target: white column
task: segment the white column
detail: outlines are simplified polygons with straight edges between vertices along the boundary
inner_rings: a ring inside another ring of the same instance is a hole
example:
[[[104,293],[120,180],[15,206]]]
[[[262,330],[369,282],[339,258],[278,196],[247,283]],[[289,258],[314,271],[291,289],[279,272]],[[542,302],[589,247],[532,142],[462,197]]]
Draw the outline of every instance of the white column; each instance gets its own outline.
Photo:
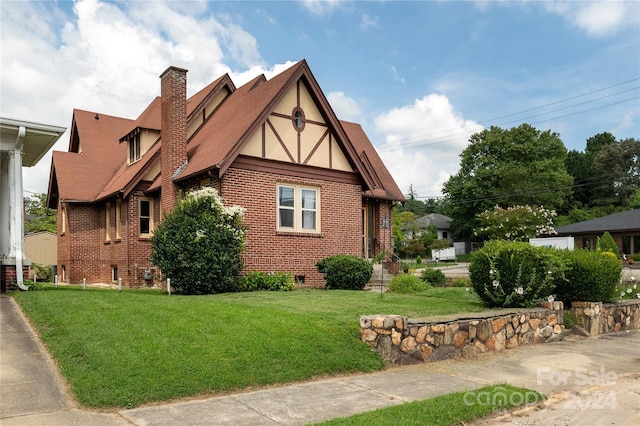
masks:
[[[18,287],[23,290],[27,289],[23,283],[23,240],[24,236],[23,213],[23,199],[22,194],[23,190],[22,173],[22,153],[23,143],[26,132],[25,127],[20,126],[16,143],[15,149],[9,152],[9,187],[11,190],[9,206],[10,222],[10,248],[9,257],[15,257],[16,279]]]

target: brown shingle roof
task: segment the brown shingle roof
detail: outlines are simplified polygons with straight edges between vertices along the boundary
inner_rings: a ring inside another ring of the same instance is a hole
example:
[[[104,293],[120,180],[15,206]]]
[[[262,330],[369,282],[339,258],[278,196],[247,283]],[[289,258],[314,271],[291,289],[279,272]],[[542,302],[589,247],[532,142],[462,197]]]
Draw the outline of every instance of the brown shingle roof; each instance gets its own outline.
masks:
[[[60,199],[74,201],[93,201],[104,188],[122,164],[126,162],[127,153],[125,144],[119,144],[119,137],[127,131],[133,124],[132,120],[82,110],[74,109],[73,118],[73,125],[70,138],[78,137],[81,152],[53,152],[52,167],[55,171],[56,184],[59,190],[58,195]]]
[[[362,159],[364,164],[372,169],[368,172],[373,175],[377,186],[365,192],[365,196],[388,199],[395,201],[405,201],[404,195],[397,185],[372,144],[359,124],[345,121],[341,121],[342,126],[347,134],[351,142]]]
[[[237,89],[227,74],[217,79],[187,100],[187,112],[189,119],[197,116],[212,97],[221,90],[226,90],[230,94],[214,113],[188,142],[188,165],[178,178],[183,179],[217,167],[221,176],[238,155],[244,143],[265,120],[290,87],[299,80],[305,84],[337,137],[337,141],[364,181],[365,196],[400,201],[404,201],[404,197],[359,124],[338,121],[306,62],[302,60],[285,71],[269,80],[261,75]],[[100,200],[120,192],[127,193],[142,178],[156,157],[160,154],[161,144],[156,142],[138,163],[127,165],[127,145],[118,142],[125,140],[127,136],[141,128],[160,130],[160,98],[156,97],[136,120],[100,115],[100,120],[96,120],[96,113],[75,109],[70,146],[70,151],[74,150],[73,144],[80,140],[81,154],[73,152],[53,152],[50,192],[60,190],[57,195],[62,199],[91,202]],[[151,188],[158,186],[157,182]]]

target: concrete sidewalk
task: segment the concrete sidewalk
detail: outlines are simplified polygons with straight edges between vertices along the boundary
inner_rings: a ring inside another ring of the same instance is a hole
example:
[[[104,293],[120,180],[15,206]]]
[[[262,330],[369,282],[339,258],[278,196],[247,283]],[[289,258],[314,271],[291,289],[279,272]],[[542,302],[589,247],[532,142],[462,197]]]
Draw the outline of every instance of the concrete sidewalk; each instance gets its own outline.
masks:
[[[615,419],[617,424],[638,424],[640,419],[640,331],[617,333],[598,338],[578,339],[526,347],[485,355],[473,360],[452,360],[393,368],[378,373],[351,375],[249,392],[101,413],[78,409],[68,397],[45,351],[11,297],[1,296],[0,301],[0,425],[199,425],[295,425],[312,423],[456,391],[476,389],[487,384],[509,384],[533,389],[549,395],[569,395],[569,405],[566,398],[555,398],[547,410],[525,412],[518,417],[482,420],[504,424],[549,424],[546,419],[535,420],[539,412],[548,415],[564,414],[561,421],[552,420],[552,424],[597,424],[594,419]],[[615,407],[603,406],[590,396],[594,388],[602,393],[605,388],[617,403]]]

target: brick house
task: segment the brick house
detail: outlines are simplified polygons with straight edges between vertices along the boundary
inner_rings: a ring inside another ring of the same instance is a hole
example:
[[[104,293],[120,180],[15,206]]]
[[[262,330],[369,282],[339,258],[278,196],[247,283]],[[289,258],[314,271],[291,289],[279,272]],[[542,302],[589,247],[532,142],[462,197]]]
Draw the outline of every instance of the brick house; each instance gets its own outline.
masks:
[[[63,282],[113,282],[121,278],[124,285],[135,286],[158,284],[158,270],[150,261],[150,238],[156,225],[170,212],[182,193],[205,186],[212,186],[221,194],[226,204],[243,206],[248,230],[243,258],[246,271],[259,270],[292,272],[301,286],[320,287],[325,283],[315,267],[316,262],[327,255],[341,253],[370,257],[391,246],[391,230],[382,228],[382,223],[390,223],[393,202],[403,201],[404,197],[359,124],[338,120],[304,59],[268,81],[262,74],[237,89],[228,75],[220,77],[188,99],[186,95],[186,70],[170,66],[161,76],[161,96],[154,99],[136,120],[74,109],[68,152],[53,152],[47,206],[58,209],[58,276]]]
[[[640,209],[634,209],[608,215],[594,219],[571,224],[555,228],[558,236],[574,236],[576,247],[591,250],[595,249],[597,241],[605,232],[609,232],[617,244],[620,253],[629,256],[640,254]]]

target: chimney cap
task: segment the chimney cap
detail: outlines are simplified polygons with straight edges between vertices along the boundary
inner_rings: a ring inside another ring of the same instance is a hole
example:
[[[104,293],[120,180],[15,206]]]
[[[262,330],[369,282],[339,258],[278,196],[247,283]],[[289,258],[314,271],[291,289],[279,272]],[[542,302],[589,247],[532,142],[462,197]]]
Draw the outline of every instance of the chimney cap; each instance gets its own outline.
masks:
[[[186,69],[174,66],[169,66],[160,76],[160,78],[162,78],[171,71],[185,74],[189,71]]]

